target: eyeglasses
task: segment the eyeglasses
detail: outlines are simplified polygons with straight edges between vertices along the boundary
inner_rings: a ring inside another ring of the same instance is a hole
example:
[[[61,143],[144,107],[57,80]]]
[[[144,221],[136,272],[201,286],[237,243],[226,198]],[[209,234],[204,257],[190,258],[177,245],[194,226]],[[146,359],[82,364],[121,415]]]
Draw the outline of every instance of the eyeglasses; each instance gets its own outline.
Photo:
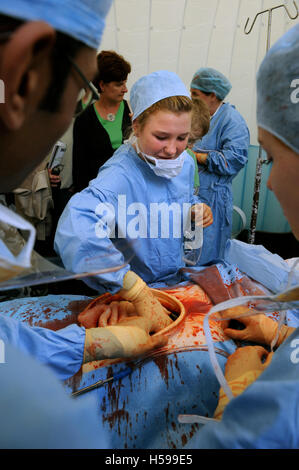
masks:
[[[78,66],[72,59],[70,56],[66,55],[67,59],[74,68],[81,78],[85,85],[81,90],[79,94],[76,109],[74,115],[76,117],[83,113],[87,108],[100,99],[100,96],[96,88],[93,83],[89,81]],[[12,31],[4,31],[0,33],[0,43],[7,41],[13,33]]]
[[[75,62],[71,59],[68,55],[67,58],[85,84],[85,86],[80,92],[78,98],[77,106],[73,117],[77,117],[80,115],[95,102],[99,100],[100,96],[95,86],[86,77]]]

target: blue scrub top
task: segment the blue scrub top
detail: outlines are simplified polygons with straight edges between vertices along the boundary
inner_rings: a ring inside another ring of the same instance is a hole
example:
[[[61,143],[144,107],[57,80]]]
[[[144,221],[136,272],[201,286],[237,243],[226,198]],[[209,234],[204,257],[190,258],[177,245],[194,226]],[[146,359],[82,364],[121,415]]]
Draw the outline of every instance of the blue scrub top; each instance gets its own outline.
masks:
[[[137,154],[131,144],[127,143],[122,145],[100,169],[97,178],[91,181],[88,187],[81,192],[73,196],[67,205],[59,221],[55,238],[55,249],[60,256],[66,268],[74,272],[81,272],[91,269],[87,259],[104,260],[107,266],[121,266],[132,255],[127,265],[115,272],[104,273],[86,280],[89,286],[100,292],[116,292],[122,288],[124,275],[130,269],[137,273],[147,284],[170,280],[177,283],[180,279],[178,270],[186,265],[183,260],[183,249],[184,233],[183,220],[184,204],[191,205],[199,201],[193,193],[194,171],[194,163],[192,158],[187,152],[183,167],[179,175],[170,179],[158,176],[152,170]],[[173,208],[174,212],[169,210],[168,227],[156,217],[158,207]],[[129,242],[124,249],[122,245],[125,240]],[[178,212],[182,217],[175,219]]]

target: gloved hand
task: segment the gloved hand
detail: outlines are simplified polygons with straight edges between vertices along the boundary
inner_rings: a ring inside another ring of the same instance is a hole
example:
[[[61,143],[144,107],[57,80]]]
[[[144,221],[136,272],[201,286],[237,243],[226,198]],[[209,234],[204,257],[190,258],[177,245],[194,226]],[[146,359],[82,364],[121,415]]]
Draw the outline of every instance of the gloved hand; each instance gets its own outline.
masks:
[[[274,352],[270,353],[260,346],[247,346],[249,347],[238,348],[228,359],[225,368],[225,377],[231,389],[234,396],[235,397],[239,395],[251,384],[255,381],[271,362]],[[214,414],[214,419],[221,419],[224,410],[229,401],[229,399],[222,388],[220,388],[218,405]],[[265,358],[264,362],[261,361]]]
[[[266,349],[261,346],[247,346],[239,348],[231,355],[229,357],[226,363],[225,370],[225,377],[228,382],[231,382],[245,374],[251,371],[256,371],[260,374],[264,371],[271,361],[274,353],[273,352],[269,353]]]
[[[128,317],[137,316],[136,311],[134,306],[131,302],[127,301],[114,301],[107,305],[106,304],[106,309],[104,309],[99,319],[98,324],[99,327],[112,326],[120,323],[120,322]]]
[[[124,278],[123,287],[119,292],[122,298],[132,302],[137,313],[141,317],[149,320],[149,332],[157,332],[171,324],[172,322],[166,310],[159,301],[153,294],[150,289],[142,279],[138,275],[131,271],[128,271]]]
[[[208,153],[206,153],[194,152],[196,156],[197,162],[200,164],[205,165],[207,163]]]
[[[148,334],[152,323],[147,318],[137,317],[125,318],[117,325],[113,326],[108,326],[104,328],[95,328],[87,329],[84,350],[83,363],[99,360],[117,358],[133,358],[147,353],[154,349],[164,346],[167,342],[167,337],[160,335],[152,337]]]
[[[235,318],[246,327],[242,330],[238,330],[230,328],[225,328],[224,333],[233,339],[242,340],[248,340],[263,344],[270,345],[276,335],[278,327],[278,323],[263,314],[258,314],[237,318],[239,314],[247,312],[248,308],[243,307],[236,309],[228,309],[222,313],[222,317],[228,317]],[[282,324],[280,329],[277,344],[278,347],[295,329]]]
[[[91,307],[79,314],[78,319],[79,323],[86,328],[104,327],[108,325],[115,325],[124,318],[129,316],[136,315],[135,307],[131,302],[125,301],[113,301],[109,304],[101,303],[102,304],[95,303],[95,305]]]
[[[203,228],[207,227],[213,223],[213,215],[212,211],[210,207],[204,203],[199,203],[201,204],[196,204],[192,206],[191,211],[191,219],[195,221],[195,225],[198,226],[202,226]]]

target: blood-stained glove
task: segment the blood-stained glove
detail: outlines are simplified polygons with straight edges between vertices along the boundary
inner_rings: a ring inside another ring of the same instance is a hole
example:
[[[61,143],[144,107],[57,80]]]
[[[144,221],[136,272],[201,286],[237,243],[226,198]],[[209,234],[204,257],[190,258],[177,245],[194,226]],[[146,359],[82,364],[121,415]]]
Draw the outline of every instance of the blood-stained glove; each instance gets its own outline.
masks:
[[[148,319],[140,317],[133,317],[129,318],[125,318],[117,325],[111,326],[107,326],[103,328],[91,328],[86,330],[86,336],[85,341],[83,363],[104,359],[121,358],[134,358],[138,356],[144,355],[154,349],[164,346],[167,342],[167,337],[160,335],[151,337],[149,334],[151,323]]]
[[[197,161],[199,164],[206,165],[207,163],[208,153],[202,153],[194,152],[196,156]]]
[[[121,322],[125,318],[133,316],[136,316],[136,311],[134,306],[131,302],[125,301],[113,301],[108,305],[106,305],[106,308],[101,315],[98,322],[98,326],[102,326],[104,327],[110,325],[110,326],[115,325]]]
[[[234,397],[239,395],[260,376],[260,374],[264,371],[271,361],[274,353],[270,353],[260,346],[246,346],[248,347],[238,348],[228,359],[225,368],[225,377]],[[214,414],[214,419],[221,419],[224,410],[229,401],[229,399],[222,388],[220,388],[218,405]]]
[[[79,323],[86,328],[104,327],[110,325],[110,326],[119,323],[123,318],[131,316],[136,314],[135,308],[133,304],[127,301],[118,301],[114,300],[108,304],[104,303],[98,303],[96,302],[88,308],[79,314],[78,319]]]
[[[270,346],[277,333],[278,323],[267,316],[263,314],[257,314],[238,318],[238,315],[246,312],[246,308],[242,307],[242,309],[228,309],[222,313],[222,317],[235,318],[246,327],[242,330],[238,330],[230,328],[225,328],[224,333],[233,339],[240,340],[252,341]],[[277,342],[278,347],[295,329],[285,325],[281,325]]]
[[[124,278],[123,287],[119,292],[121,297],[129,301],[134,305],[136,312],[140,317],[148,319],[150,323],[150,332],[153,333],[157,332],[171,324],[172,322],[166,310],[159,301],[153,294],[150,289],[142,279],[138,275],[131,271],[128,271]]]

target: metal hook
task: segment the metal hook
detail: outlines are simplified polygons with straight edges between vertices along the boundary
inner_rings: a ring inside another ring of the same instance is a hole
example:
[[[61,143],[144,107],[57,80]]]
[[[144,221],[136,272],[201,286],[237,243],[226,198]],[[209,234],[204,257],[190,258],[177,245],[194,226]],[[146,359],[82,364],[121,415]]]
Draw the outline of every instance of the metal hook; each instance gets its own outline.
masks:
[[[293,15],[292,17],[286,5],[285,4],[279,5],[275,7],[262,11],[256,14],[254,19],[249,30],[246,31],[247,26],[250,18],[248,17],[244,28],[244,32],[245,34],[249,34],[252,30],[258,16],[267,12],[269,12],[269,14],[275,9],[277,9],[283,7],[286,11],[290,19],[295,19],[297,18],[299,14],[298,7],[295,1],[296,0],[293,0],[293,4],[294,4],[296,10],[296,14],[293,18]]]
[[[262,11],[256,14],[251,26],[249,30],[249,31],[246,32],[246,28],[248,24],[250,18],[248,17],[244,28],[244,32],[245,34],[249,34],[252,30],[258,16],[270,10],[265,10],[263,11]]]
[[[299,14],[298,7],[295,1],[296,0],[293,0],[293,3],[295,7],[296,11],[296,16],[292,17],[290,14],[286,5],[283,5],[283,6],[285,9],[290,19],[295,19],[297,18]]]

